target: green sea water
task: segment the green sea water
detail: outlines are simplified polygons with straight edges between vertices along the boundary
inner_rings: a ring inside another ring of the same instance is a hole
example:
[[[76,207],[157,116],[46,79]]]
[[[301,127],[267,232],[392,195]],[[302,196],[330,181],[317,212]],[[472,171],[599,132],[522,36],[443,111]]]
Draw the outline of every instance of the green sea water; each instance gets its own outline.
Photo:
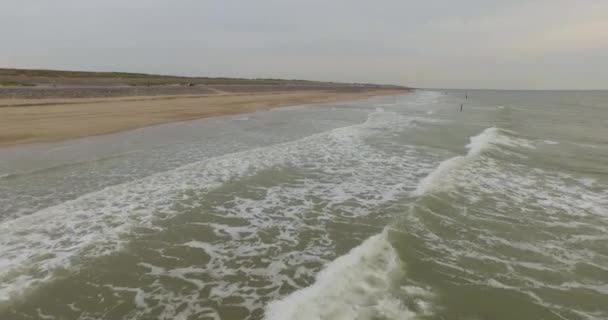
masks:
[[[454,319],[608,319],[608,92],[468,91],[428,91],[417,91],[408,94],[332,104],[289,107],[266,112],[177,123],[64,142],[0,149],[0,319],[321,319],[325,320]]]

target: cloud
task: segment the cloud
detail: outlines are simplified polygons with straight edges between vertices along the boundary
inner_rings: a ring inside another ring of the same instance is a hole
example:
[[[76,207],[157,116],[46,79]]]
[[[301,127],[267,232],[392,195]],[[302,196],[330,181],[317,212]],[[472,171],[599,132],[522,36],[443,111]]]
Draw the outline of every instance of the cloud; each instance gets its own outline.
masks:
[[[608,73],[602,53],[608,51],[608,2],[601,0],[568,1],[564,0],[464,0],[460,1],[436,0],[423,1],[383,0],[373,2],[360,0],[333,0],[284,1],[274,0],[240,1],[184,0],[177,2],[162,0],[96,0],[86,1],[66,0],[44,1],[24,0],[5,4],[0,16],[0,34],[7,49],[0,52],[0,63],[7,66],[130,71],[219,76],[282,77],[361,82],[390,82],[420,87],[575,88],[595,88],[608,82]]]

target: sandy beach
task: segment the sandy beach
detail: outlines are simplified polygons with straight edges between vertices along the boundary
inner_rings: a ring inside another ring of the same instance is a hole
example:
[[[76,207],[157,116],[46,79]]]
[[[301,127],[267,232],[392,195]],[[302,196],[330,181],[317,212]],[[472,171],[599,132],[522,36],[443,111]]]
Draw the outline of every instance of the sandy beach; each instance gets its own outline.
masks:
[[[204,95],[169,95],[114,97],[69,98],[0,98],[0,146],[7,146],[32,143],[51,142],[115,132],[164,123],[217,116],[252,112],[293,105],[353,100],[380,95],[399,94],[407,91],[402,89],[371,88],[356,90],[289,90],[283,91],[243,90],[229,91],[216,89]]]

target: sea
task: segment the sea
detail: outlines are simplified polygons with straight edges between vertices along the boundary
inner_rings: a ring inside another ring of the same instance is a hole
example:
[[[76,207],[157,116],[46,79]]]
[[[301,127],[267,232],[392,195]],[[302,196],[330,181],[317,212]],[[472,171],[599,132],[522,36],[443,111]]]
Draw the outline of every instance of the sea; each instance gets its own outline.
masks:
[[[294,106],[267,111],[160,125],[117,133],[61,142],[0,148],[0,319],[172,319],[352,320],[461,319],[465,320],[584,319],[608,319],[608,91],[503,91],[419,90],[404,94],[349,102]]]

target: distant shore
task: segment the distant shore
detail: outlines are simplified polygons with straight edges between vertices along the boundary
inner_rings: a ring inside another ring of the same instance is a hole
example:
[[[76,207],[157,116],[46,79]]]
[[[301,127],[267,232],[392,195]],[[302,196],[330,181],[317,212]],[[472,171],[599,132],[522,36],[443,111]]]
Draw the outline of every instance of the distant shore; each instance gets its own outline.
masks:
[[[53,142],[138,128],[157,124],[266,110],[283,106],[353,100],[380,95],[399,94],[411,90],[400,86],[366,84],[323,82],[300,80],[187,77],[115,72],[97,72],[7,69],[0,69],[0,147],[34,143]]]
[[[51,142],[116,132],[164,123],[209,117],[252,112],[293,105],[352,100],[381,95],[397,94],[407,92],[402,89],[366,89],[357,91],[339,90],[316,90],[235,93],[221,92],[199,96],[189,95],[119,97],[109,98],[60,98],[38,99],[0,99],[0,146],[8,146],[33,143]]]

